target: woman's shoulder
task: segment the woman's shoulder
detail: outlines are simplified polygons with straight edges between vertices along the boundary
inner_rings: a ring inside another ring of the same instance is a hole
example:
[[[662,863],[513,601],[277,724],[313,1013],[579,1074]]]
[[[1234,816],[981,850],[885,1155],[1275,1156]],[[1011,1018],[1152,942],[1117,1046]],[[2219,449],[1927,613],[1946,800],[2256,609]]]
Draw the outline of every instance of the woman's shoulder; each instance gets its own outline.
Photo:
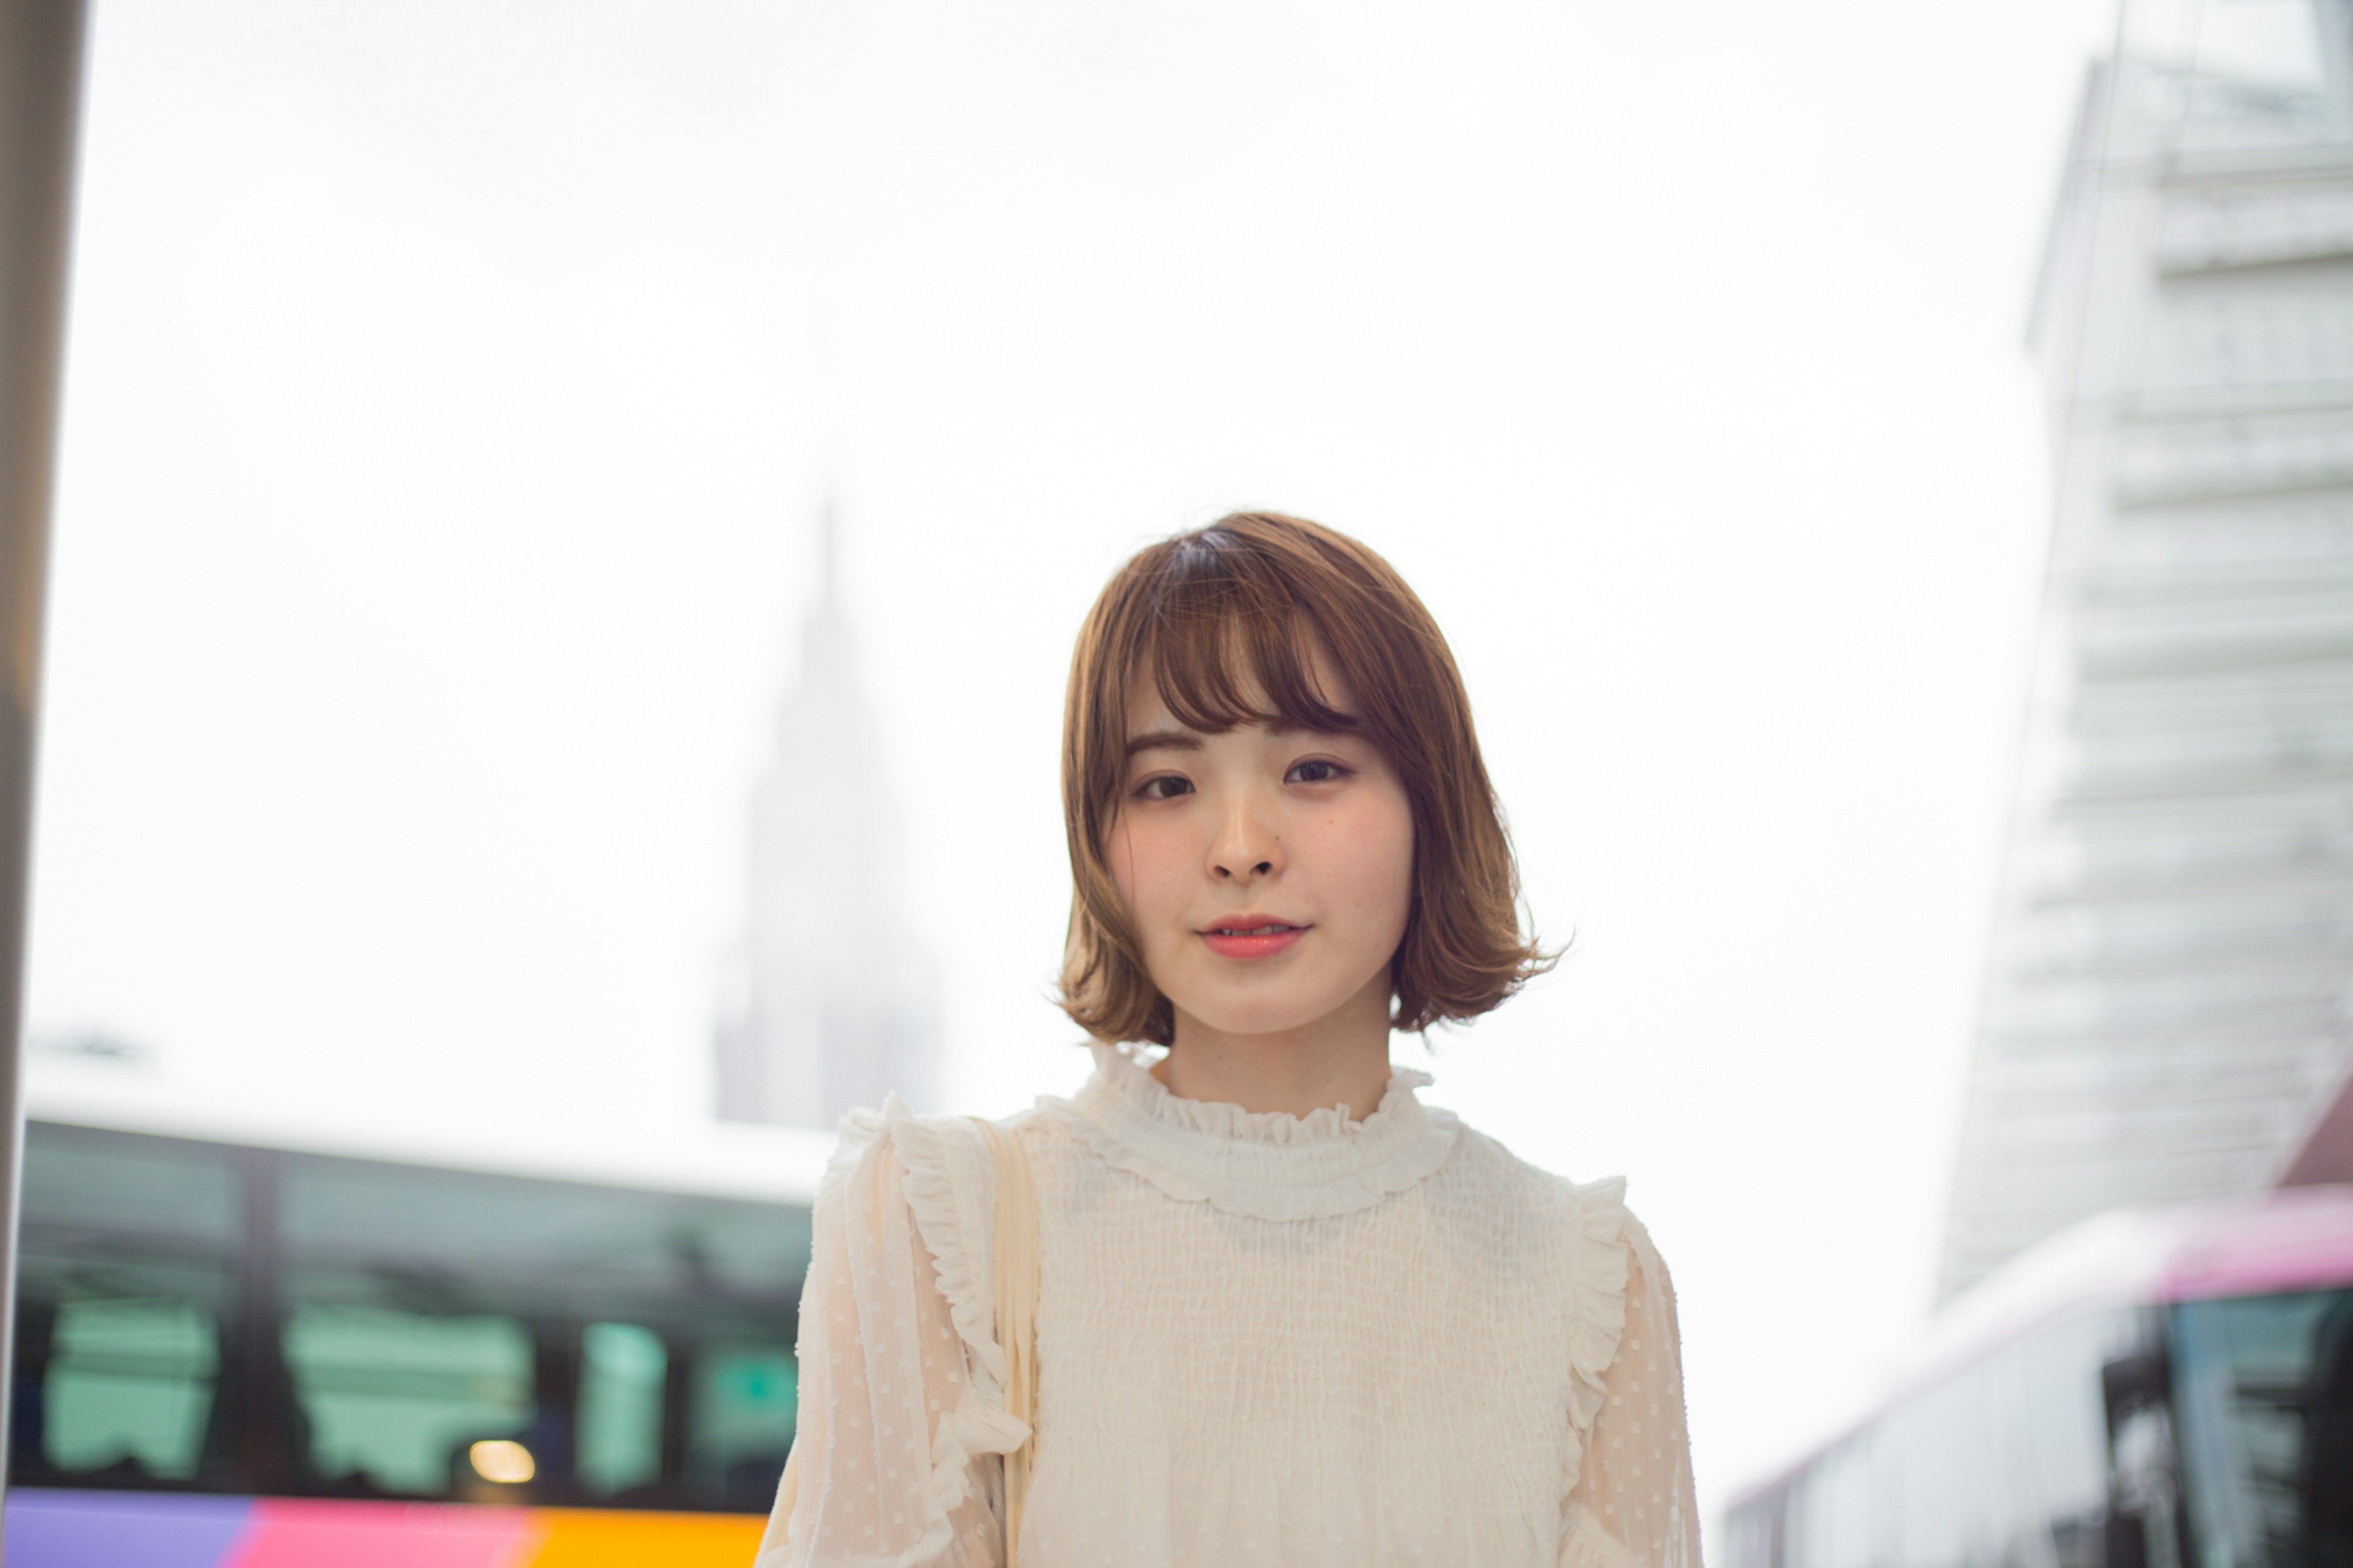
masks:
[[[860,1173],[870,1192],[885,1166],[934,1251],[986,1251],[993,1215],[997,1159],[990,1132],[1000,1132],[1035,1161],[1060,1130],[1040,1105],[993,1119],[958,1113],[918,1113],[894,1092],[877,1109],[853,1109],[839,1123],[837,1142],[819,1189],[820,1206],[860,1206]]]
[[[961,1336],[992,1376],[1003,1375],[993,1327],[994,1169],[987,1137],[976,1120],[960,1115],[918,1115],[895,1093],[878,1110],[853,1110],[841,1121],[839,1142],[819,1192],[818,1226],[887,1235],[892,1220],[884,1209],[901,1209],[931,1258],[934,1278]]]
[[[853,1109],[842,1117],[825,1179],[827,1185],[839,1185],[859,1170],[888,1158],[917,1180],[933,1175],[952,1176],[957,1167],[987,1155],[986,1138],[975,1118],[947,1114],[918,1114],[895,1092],[887,1096],[880,1109]]]
[[[1494,1246],[1556,1310],[1566,1302],[1566,1349],[1576,1391],[1572,1410],[1582,1431],[1599,1405],[1604,1374],[1616,1359],[1626,1320],[1628,1286],[1641,1229],[1625,1205],[1626,1180],[1616,1175],[1579,1183],[1516,1156],[1500,1141],[1464,1126],[1448,1173],[1456,1182],[1453,1206],[1474,1220]]]
[[[1584,1226],[1590,1220],[1614,1218],[1621,1224],[1631,1218],[1626,1205],[1627,1178],[1613,1174],[1580,1183],[1519,1157],[1497,1139],[1460,1122],[1456,1151],[1446,1173],[1483,1200],[1514,1213],[1549,1217]]]

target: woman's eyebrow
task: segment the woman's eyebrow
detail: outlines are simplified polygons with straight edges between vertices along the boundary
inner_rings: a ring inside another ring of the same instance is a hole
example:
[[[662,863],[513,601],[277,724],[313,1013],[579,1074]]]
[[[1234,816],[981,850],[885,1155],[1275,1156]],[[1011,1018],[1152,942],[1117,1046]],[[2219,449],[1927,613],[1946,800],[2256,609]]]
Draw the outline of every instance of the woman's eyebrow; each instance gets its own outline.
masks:
[[[1192,732],[1176,730],[1155,730],[1128,737],[1125,745],[1126,755],[1131,758],[1144,752],[1157,749],[1171,749],[1186,751],[1201,751],[1204,744],[1201,739]]]

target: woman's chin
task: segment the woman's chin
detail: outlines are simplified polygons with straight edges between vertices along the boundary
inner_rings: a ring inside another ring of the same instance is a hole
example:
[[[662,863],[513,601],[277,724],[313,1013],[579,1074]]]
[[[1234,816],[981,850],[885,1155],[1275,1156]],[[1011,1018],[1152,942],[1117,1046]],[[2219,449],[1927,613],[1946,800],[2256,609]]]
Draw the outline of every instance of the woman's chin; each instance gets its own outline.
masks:
[[[1235,999],[1213,998],[1198,1008],[1178,1003],[1179,1011],[1213,1032],[1231,1037],[1293,1036],[1314,1028],[1338,1012],[1341,1002],[1321,998],[1293,1002],[1278,1002],[1264,998]]]

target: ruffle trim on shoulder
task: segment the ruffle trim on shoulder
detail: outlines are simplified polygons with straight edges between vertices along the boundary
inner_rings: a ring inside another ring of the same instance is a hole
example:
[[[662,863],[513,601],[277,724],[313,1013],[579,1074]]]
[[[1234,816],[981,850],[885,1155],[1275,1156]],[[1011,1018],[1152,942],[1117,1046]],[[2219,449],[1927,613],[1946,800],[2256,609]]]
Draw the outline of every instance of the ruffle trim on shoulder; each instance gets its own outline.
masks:
[[[894,1093],[879,1111],[854,1110],[842,1120],[839,1144],[824,1178],[821,1193],[839,1190],[870,1152],[880,1150],[897,1165],[902,1195],[974,1373],[954,1410],[942,1414],[934,1436],[923,1537],[893,1560],[893,1568],[929,1568],[945,1558],[954,1543],[953,1514],[973,1496],[976,1459],[1016,1451],[1030,1436],[1029,1426],[1003,1409],[1004,1356],[995,1339],[993,1260],[994,1169],[978,1130],[960,1118],[920,1118]]]
[[[1626,1324],[1630,1255],[1627,1232],[1630,1217],[1624,1204],[1625,1179],[1614,1177],[1574,1187],[1578,1203],[1574,1268],[1575,1297],[1570,1330],[1570,1433],[1564,1461],[1564,1491],[1573,1489],[1581,1474],[1584,1448],[1607,1395],[1605,1376],[1618,1357]]]
[[[890,1132],[906,1200],[917,1229],[932,1257],[939,1287],[991,1407],[1000,1407],[1007,1364],[995,1337],[993,1263],[995,1173],[978,1130],[963,1118],[919,1118],[895,1092],[887,1097],[879,1119]]]
[[[845,1114],[839,1126],[837,1142],[820,1181],[820,1201],[837,1196],[868,1151],[881,1139],[886,1128],[881,1113],[855,1108]]]
[[[1561,1552],[1558,1559],[1559,1568],[1646,1568],[1635,1552],[1609,1533],[1590,1510],[1582,1504],[1572,1502],[1568,1508]]]

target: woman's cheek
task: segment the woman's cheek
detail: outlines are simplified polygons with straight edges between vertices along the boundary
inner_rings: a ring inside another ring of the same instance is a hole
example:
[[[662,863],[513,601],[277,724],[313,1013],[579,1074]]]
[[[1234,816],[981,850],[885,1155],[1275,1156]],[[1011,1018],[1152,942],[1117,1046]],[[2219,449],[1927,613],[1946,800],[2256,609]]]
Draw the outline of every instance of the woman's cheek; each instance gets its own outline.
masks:
[[[1410,816],[1399,805],[1385,802],[1379,819],[1366,835],[1362,860],[1366,875],[1366,902],[1377,907],[1383,922],[1401,933],[1411,895],[1413,841]]]
[[[1387,801],[1366,803],[1366,808],[1343,824],[1335,824],[1334,839],[1343,863],[1359,884],[1359,891],[1368,901],[1388,901],[1396,889],[1409,883],[1412,849],[1410,819]]]
[[[1139,829],[1134,836],[1134,879],[1136,887],[1131,903],[1145,930],[1145,941],[1166,940],[1164,928],[1173,920],[1182,899],[1180,849],[1175,834],[1148,826]]]
[[[1139,935],[1148,942],[1155,921],[1155,882],[1150,836],[1131,818],[1123,818],[1111,836],[1109,858],[1114,888],[1131,923],[1136,928]]]

